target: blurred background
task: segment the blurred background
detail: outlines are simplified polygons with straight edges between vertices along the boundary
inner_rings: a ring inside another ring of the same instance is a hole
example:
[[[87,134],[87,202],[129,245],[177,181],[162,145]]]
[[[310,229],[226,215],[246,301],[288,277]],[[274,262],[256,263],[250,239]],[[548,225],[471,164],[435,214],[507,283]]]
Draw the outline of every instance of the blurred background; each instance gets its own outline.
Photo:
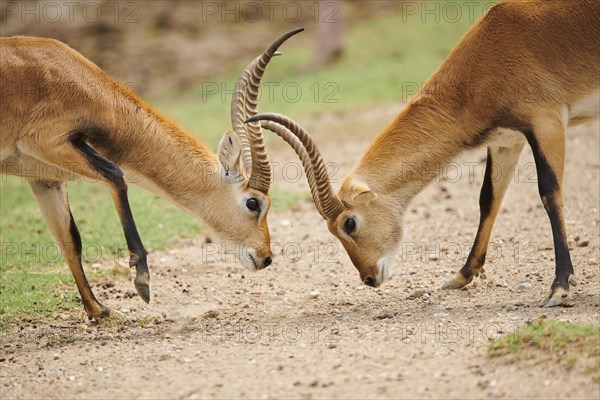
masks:
[[[2,1],[0,9],[0,32],[1,36],[24,35],[56,38],[68,44],[101,67],[116,79],[128,85],[146,101],[175,120],[214,149],[223,132],[229,128],[229,102],[234,83],[242,68],[279,35],[293,28],[303,27],[307,30],[282,46],[283,55],[271,63],[265,77],[259,105],[261,111],[278,111],[303,122],[322,121],[329,116],[345,116],[345,123],[320,124],[331,140],[372,139],[392,117],[376,115],[378,128],[353,123],[353,115],[392,106],[395,113],[438,66],[461,37],[494,2],[488,1],[451,2],[443,1],[186,1]],[[1,176],[0,239],[2,246],[0,293],[0,315],[45,313],[61,307],[71,307],[78,302],[74,286],[25,182],[21,178]],[[125,244],[111,198],[102,186],[86,182],[74,182],[69,190],[74,215],[82,234],[87,267],[98,276],[103,273],[94,267],[124,251]],[[151,249],[163,249],[196,237],[203,232],[201,225],[171,204],[137,188],[131,188],[130,195],[133,212],[145,244]],[[308,198],[308,189],[290,189],[276,178],[272,192],[274,210],[285,210]],[[268,136],[268,146],[277,150],[278,139]]]

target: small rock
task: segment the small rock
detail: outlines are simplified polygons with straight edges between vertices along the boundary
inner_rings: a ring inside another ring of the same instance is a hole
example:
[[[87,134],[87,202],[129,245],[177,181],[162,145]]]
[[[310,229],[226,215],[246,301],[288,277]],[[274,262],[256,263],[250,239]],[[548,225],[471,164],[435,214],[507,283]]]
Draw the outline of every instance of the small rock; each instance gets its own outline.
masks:
[[[590,242],[587,240],[583,240],[585,241],[578,242],[577,245],[579,247],[586,247],[588,246]]]
[[[309,386],[314,387],[315,387],[319,384],[319,380],[318,379],[314,379],[314,380],[310,382]]]
[[[510,304],[506,306],[506,311],[513,311],[517,310],[517,306],[513,305],[514,304]]]
[[[320,296],[320,292],[317,290],[313,290],[309,292],[309,298],[311,299],[315,299],[319,297]]]
[[[375,314],[375,319],[381,320],[385,319],[394,318],[395,314],[393,312],[389,311],[384,311],[386,312],[382,312],[376,315]]]
[[[517,286],[517,290],[521,290],[522,291],[531,289],[532,287],[531,283],[527,282],[522,282]]]
[[[417,290],[408,296],[407,299],[411,300],[416,299],[422,297],[426,294],[428,294],[426,290],[420,289],[421,290]]]
[[[210,310],[206,312],[205,312],[203,316],[204,319],[209,319],[218,317],[219,313],[219,311],[215,310]]]

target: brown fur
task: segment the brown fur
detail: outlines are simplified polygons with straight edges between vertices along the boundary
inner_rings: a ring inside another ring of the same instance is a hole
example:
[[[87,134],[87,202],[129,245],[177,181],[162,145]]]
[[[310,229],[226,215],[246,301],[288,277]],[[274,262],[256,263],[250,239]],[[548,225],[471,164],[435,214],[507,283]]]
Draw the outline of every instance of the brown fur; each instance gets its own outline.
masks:
[[[499,3],[473,26],[430,79],[389,127],[385,129],[367,150],[359,163],[344,180],[338,193],[346,209],[334,220],[327,221],[330,231],[341,240],[363,280],[367,277],[374,278],[378,286],[389,271],[382,272],[377,262],[395,253],[401,238],[402,215],[410,200],[430,182],[444,165],[465,150],[492,141],[497,128],[508,128],[536,138],[553,174],[557,177],[554,190],[559,191],[554,204],[560,209],[562,202],[560,194],[564,153],[564,129],[566,125],[597,117],[597,110],[589,115],[576,115],[574,108],[576,103],[598,91],[600,79],[600,3],[594,0],[554,1],[538,1]],[[495,188],[496,203],[491,205],[493,215],[482,225],[481,240],[486,244],[505,188]],[[344,221],[351,216],[356,217],[358,227],[353,235],[345,235],[343,228]],[[557,232],[565,229],[561,211],[556,213]],[[518,155],[525,140],[524,136],[514,145]],[[484,254],[485,246],[479,246],[474,259]],[[366,191],[371,191],[370,201],[361,201]],[[567,290],[569,285],[561,281],[560,286]],[[515,164],[513,155],[505,162]]]
[[[0,38],[0,111],[2,118],[0,129],[0,165],[3,173],[24,176],[33,184],[34,193],[38,193],[36,182],[66,182],[83,176],[96,179],[110,187],[112,183],[92,169],[86,159],[70,144],[74,135],[80,135],[85,143],[123,170],[128,183],[137,183],[169,199],[201,219],[218,235],[242,248],[254,251],[253,263],[260,268],[263,260],[272,255],[266,215],[270,205],[269,196],[247,187],[247,179],[239,160],[240,146],[237,136],[231,132],[225,133],[217,156],[202,143],[145,103],[127,88],[120,84],[83,56],[65,44],[55,40],[25,37]],[[262,206],[260,216],[246,209],[244,198],[256,197]],[[51,226],[57,240],[63,247],[68,232]],[[63,216],[59,222],[47,217],[48,223],[67,223],[68,205],[60,205]],[[71,268],[77,270],[75,257],[68,257]],[[102,313],[97,304],[91,306],[96,314]],[[48,201],[67,201],[65,195]],[[74,271],[78,285],[82,278]],[[225,164],[229,172],[225,175]]]

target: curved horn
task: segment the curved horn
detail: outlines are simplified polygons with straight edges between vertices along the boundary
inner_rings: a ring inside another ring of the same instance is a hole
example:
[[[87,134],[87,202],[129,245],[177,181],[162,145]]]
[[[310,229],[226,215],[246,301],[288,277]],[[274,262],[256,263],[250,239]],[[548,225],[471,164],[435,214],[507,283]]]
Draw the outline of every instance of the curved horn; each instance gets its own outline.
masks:
[[[272,57],[279,54],[277,50],[287,39],[304,30],[300,28],[286,33],[279,38],[266,49],[263,54],[251,62],[242,73],[236,83],[231,105],[231,120],[233,129],[239,137],[242,147],[242,160],[245,170],[250,176],[248,185],[253,188],[265,193],[268,192],[271,180],[271,168],[261,129],[258,123],[247,125],[247,131],[243,120],[257,113],[257,100],[260,83],[265,70]]]
[[[321,202],[320,201],[311,160],[304,146],[297,136],[284,126],[271,121],[261,121],[261,127],[275,133],[290,145],[300,159],[305,171],[312,197],[319,213],[323,218],[327,218],[321,206]]]
[[[325,219],[330,220],[334,219],[343,211],[344,207],[342,203],[333,190],[322,156],[314,142],[304,128],[290,118],[280,114],[270,113],[261,113],[247,119],[246,122],[261,121],[271,121],[283,126],[296,136],[303,145],[306,152],[311,162],[314,175],[314,180],[311,185],[311,193],[316,192],[318,195],[319,207],[322,215]],[[310,172],[305,168],[308,178]]]

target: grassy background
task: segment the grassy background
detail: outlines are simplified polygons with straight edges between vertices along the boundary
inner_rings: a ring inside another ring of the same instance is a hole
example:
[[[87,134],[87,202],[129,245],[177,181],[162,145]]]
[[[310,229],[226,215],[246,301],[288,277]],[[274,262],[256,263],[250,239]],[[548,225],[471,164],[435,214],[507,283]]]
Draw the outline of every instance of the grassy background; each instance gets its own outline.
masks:
[[[398,14],[361,22],[345,29],[345,55],[334,65],[321,70],[303,71],[299,66],[307,65],[312,57],[312,49],[295,47],[292,40],[285,48],[285,55],[274,60],[265,81],[279,84],[271,97],[263,94],[260,105],[261,111],[275,111],[289,115],[301,121],[317,114],[375,107],[385,103],[405,100],[404,83],[422,83],[433,72],[472,23],[465,9],[459,21],[422,22],[420,15],[404,17]],[[0,271],[0,318],[5,321],[17,315],[42,315],[78,305],[78,297],[73,280],[61,257],[57,256],[51,237],[26,183],[19,178],[2,176],[0,184],[0,240],[2,247]],[[108,192],[101,186],[85,182],[74,182],[68,188],[74,217],[80,229],[89,266],[90,262],[113,257],[119,249],[126,247],[117,215]],[[202,96],[207,84],[200,84],[183,92],[172,93],[149,102],[207,142],[214,150],[223,132],[229,128],[229,96],[222,97],[224,93]],[[133,186],[130,190],[130,201],[139,230],[147,248],[160,249],[180,238],[194,236],[202,231],[200,223],[166,201]],[[275,183],[272,192],[274,209],[285,209],[307,194],[283,192]],[[231,72],[212,81],[231,89],[243,65],[232,67]]]
[[[505,335],[491,342],[488,347],[489,356],[501,358],[508,363],[524,363],[532,366],[546,363],[563,366],[567,371],[578,368],[589,374],[593,382],[600,382],[600,327],[592,325],[576,324],[543,319],[539,319],[528,324],[515,331]]]

